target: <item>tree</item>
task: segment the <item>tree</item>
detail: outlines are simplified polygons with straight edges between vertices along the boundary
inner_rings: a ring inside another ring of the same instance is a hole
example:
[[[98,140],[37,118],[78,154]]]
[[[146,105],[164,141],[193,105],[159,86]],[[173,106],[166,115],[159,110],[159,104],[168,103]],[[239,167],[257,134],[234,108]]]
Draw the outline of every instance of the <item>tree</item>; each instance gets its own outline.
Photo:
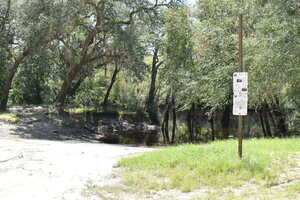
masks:
[[[33,2],[23,5],[23,9],[17,9],[17,7],[13,8],[8,0],[8,8],[10,8],[10,13],[14,12],[14,14],[10,14],[8,18],[5,23],[9,33],[12,30],[12,36],[10,36],[8,52],[9,56],[7,61],[5,62],[7,66],[4,78],[3,84],[0,91],[1,95],[0,102],[0,110],[6,110],[9,94],[11,88],[12,82],[19,67],[25,60],[26,58],[30,57],[35,53],[42,47],[46,46],[50,42],[52,41],[55,36],[53,29],[53,24],[49,24],[47,20],[45,20],[44,16],[52,12],[46,12],[53,8],[54,3],[37,2]],[[18,4],[14,5],[18,7]]]
[[[274,129],[279,129],[281,133],[285,134],[287,130],[285,123],[286,116],[284,105],[283,94],[284,88],[289,87],[293,76],[290,72],[295,71],[297,59],[297,43],[295,37],[297,33],[296,22],[299,16],[295,15],[297,7],[295,2],[284,3],[281,1],[245,1],[241,2],[232,0],[213,1],[199,0],[196,15],[196,22],[195,41],[196,62],[199,67],[192,75],[190,81],[186,88],[186,94],[196,94],[190,99],[204,102],[213,111],[223,110],[223,130],[230,125],[224,122],[228,121],[232,95],[232,73],[238,69],[236,51],[237,38],[236,23],[238,14],[242,12],[246,19],[245,30],[245,64],[250,76],[250,87],[249,96],[250,108],[257,109],[261,114],[262,126],[265,131],[265,136],[273,136],[270,126],[274,123]],[[223,131],[223,138],[228,136],[228,132]],[[281,135],[277,131],[276,136]]]
[[[150,80],[148,92],[145,102],[145,109],[149,116],[151,123],[155,125],[159,125],[160,123],[158,111],[158,107],[157,102],[158,104],[157,92],[159,88],[157,86],[157,82],[159,75],[159,69],[164,65],[163,54],[164,48],[165,46],[163,38],[165,34],[165,28],[164,30],[165,25],[164,18],[161,14],[165,11],[161,10],[156,19],[156,20],[145,26],[145,29],[143,35],[147,36],[144,38],[145,42],[146,47],[147,45],[149,57],[151,57],[151,61],[149,62],[150,70],[149,69],[150,76]]]
[[[170,10],[166,12],[166,48],[165,57],[166,63],[164,68],[162,71],[165,82],[166,88],[168,94],[166,100],[167,105],[166,106],[165,117],[162,125],[168,127],[169,113],[172,113],[172,117],[173,121],[172,126],[172,133],[171,140],[166,142],[175,143],[176,131],[176,126],[177,122],[176,111],[178,109],[178,105],[183,104],[182,99],[181,92],[180,92],[187,83],[185,81],[190,72],[190,68],[194,67],[193,62],[193,44],[191,40],[192,37],[191,26],[188,9],[185,7],[178,7]],[[169,135],[168,131],[165,127],[164,135]]]
[[[73,23],[73,21],[66,22],[73,27],[73,30],[81,29],[81,32],[73,32],[79,40],[77,41],[78,45],[75,51],[69,48],[69,50],[74,58],[76,54],[77,59],[70,65],[70,68],[64,80],[60,90],[57,96],[57,101],[60,107],[62,108],[65,102],[67,92],[71,86],[73,81],[82,70],[83,69],[90,66],[94,66],[95,61],[99,65],[104,65],[111,62],[115,59],[122,57],[123,55],[116,54],[111,47],[110,42],[117,34],[122,34],[121,30],[133,23],[135,16],[150,15],[157,10],[156,9],[162,6],[168,6],[172,4],[163,1],[161,2],[157,0],[153,4],[149,1],[143,1],[139,0],[127,2],[119,1],[110,2],[102,0],[96,1],[91,0],[87,1],[75,1],[75,7],[73,4],[69,6],[76,10],[76,19],[82,23]],[[67,44],[65,37],[63,43]]]

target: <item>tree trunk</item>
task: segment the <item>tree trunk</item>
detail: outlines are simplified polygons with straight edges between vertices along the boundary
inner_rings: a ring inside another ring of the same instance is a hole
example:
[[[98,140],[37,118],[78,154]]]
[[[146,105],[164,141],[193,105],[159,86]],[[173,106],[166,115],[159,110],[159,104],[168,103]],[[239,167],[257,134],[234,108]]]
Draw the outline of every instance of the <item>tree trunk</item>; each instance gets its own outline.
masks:
[[[259,115],[262,129],[263,133],[263,135],[265,138],[267,134],[266,131],[264,121],[262,108],[259,112]]]
[[[187,125],[189,133],[189,138],[190,142],[191,142],[195,141],[194,128],[194,121],[195,107],[195,103],[193,103],[191,108],[188,112],[187,119]]]
[[[268,114],[267,104],[265,102],[263,105],[263,116],[265,124],[266,136],[269,137],[273,137],[270,125]]]
[[[80,76],[74,85],[73,83],[72,86],[69,90],[67,96],[70,96],[71,97],[75,95],[77,91],[80,87],[81,85],[89,75],[90,74],[89,71],[84,71],[84,72],[80,74]],[[101,66],[105,65],[105,69],[106,69],[106,65],[105,63],[103,64],[98,65],[98,67],[102,67]]]
[[[280,130],[279,130],[272,112],[271,113],[271,109],[267,101],[264,101],[264,104],[266,116],[267,117],[270,119],[270,123],[271,125],[269,126],[273,127],[273,133],[272,131],[273,135],[271,135],[277,137],[281,137],[281,135]],[[272,128],[269,129],[272,130]]]
[[[3,87],[1,94],[2,95],[0,105],[0,110],[6,110],[7,108],[8,99],[9,95],[9,90],[11,89],[11,85],[14,77],[16,73],[18,67],[19,66],[15,64],[9,71],[8,76]]]
[[[169,97],[169,93],[166,98],[165,103],[166,108],[163,116],[163,121],[161,127],[162,132],[164,139],[164,143],[170,143],[169,130],[169,116],[170,108]]]
[[[266,129],[267,137],[272,137],[272,132],[270,126],[269,119],[267,115],[265,115],[265,121]]]
[[[224,110],[223,113],[221,122],[222,128],[222,138],[224,139],[228,139],[229,137],[230,120],[231,108],[231,106],[230,105],[226,105]]]
[[[283,137],[287,137],[288,135],[288,128],[286,122],[286,116],[285,112],[281,109],[279,98],[275,97],[275,101],[277,109],[276,113],[275,111],[276,116],[278,119],[277,128],[278,128],[280,133]]]
[[[280,117],[278,123],[278,127],[280,131],[280,133],[284,136],[282,137],[287,137],[288,135],[288,129],[286,123],[286,118],[285,114],[281,113],[280,112]]]
[[[163,141],[165,145],[167,143],[166,139],[165,128],[165,122],[164,119],[161,125],[161,130],[163,138]]]
[[[172,98],[172,111],[173,121],[172,132],[172,136],[171,143],[173,144],[175,143],[176,129],[177,121],[176,110],[176,106],[175,97],[173,93]]]
[[[81,70],[83,66],[82,64],[78,64],[73,67],[72,67],[70,72],[69,72],[65,78],[62,86],[59,93],[58,92],[57,99],[56,97],[58,104],[60,112],[61,111],[63,110],[63,106],[64,106],[67,94],[70,89],[72,82]]]
[[[79,89],[81,85],[84,81],[87,76],[86,75],[82,75],[76,82],[73,86],[73,87],[69,89],[69,91],[67,95],[71,97],[73,97],[76,93],[78,89]]]
[[[282,137],[281,133],[280,132],[277,128],[276,121],[273,115],[273,114],[269,108],[269,111],[268,112],[270,119],[273,129],[274,135],[276,137]]]
[[[164,120],[164,133],[166,138],[166,142],[169,143],[170,143],[169,128],[169,118],[170,108],[168,104],[167,109],[165,113]]]
[[[4,19],[2,19],[1,25],[0,29],[1,27],[1,32],[3,32],[6,26],[6,23],[10,22],[9,21],[10,14],[11,10],[11,0],[7,0],[7,7]]]
[[[212,114],[209,120],[211,128],[211,140],[214,141],[216,139],[214,125],[214,119],[213,114]]]
[[[69,72],[65,78],[62,86],[56,98],[56,102],[58,103],[59,111],[59,112],[63,113],[63,109],[67,95],[68,91],[70,91],[70,90],[72,83],[76,77],[82,69],[87,63],[88,53],[88,51],[90,47],[93,43],[94,39],[98,32],[97,28],[93,28],[86,37],[83,43],[83,47],[81,51],[80,56],[81,56],[80,61],[78,64],[74,64]],[[96,27],[99,22],[97,18],[97,22]]]
[[[151,81],[149,91],[146,102],[146,111],[149,115],[150,120],[152,124],[157,125],[159,125],[159,119],[157,107],[155,100],[156,92],[156,82],[158,70],[159,68],[163,63],[158,61],[158,56],[159,48],[157,47],[155,47],[152,62],[151,77]]]
[[[11,88],[12,83],[19,66],[24,60],[26,57],[30,55],[30,51],[29,50],[25,50],[21,56],[19,58],[15,60],[14,65],[9,69],[8,74],[2,89],[1,90],[1,97],[0,106],[0,110],[6,110],[7,108],[8,99],[9,95],[9,92]]]
[[[104,108],[107,106],[111,90],[112,90],[113,86],[117,79],[117,76],[120,70],[118,66],[118,64],[116,64],[115,67],[110,83],[109,87],[108,88],[104,99],[102,104]]]
[[[165,115],[165,131],[167,143],[170,143],[170,139],[169,128],[170,111],[170,106],[169,104]]]
[[[0,110],[4,110],[3,111],[7,109],[8,98],[9,96],[9,91],[11,88],[12,82],[14,78],[16,73],[19,66],[27,56],[29,56],[30,51],[27,49],[26,49],[19,58],[16,59],[13,65],[9,70],[7,74],[7,77],[3,86],[1,89],[0,94]],[[11,9],[11,0],[7,0],[7,7],[5,15],[5,17],[2,22],[1,25],[1,32],[3,32],[5,28],[7,23],[10,23],[9,20]]]
[[[31,100],[31,104],[32,103],[35,105],[39,105],[43,104],[43,99],[41,95],[41,93],[43,89],[40,84],[39,81],[36,80],[35,83],[35,93],[32,98]]]

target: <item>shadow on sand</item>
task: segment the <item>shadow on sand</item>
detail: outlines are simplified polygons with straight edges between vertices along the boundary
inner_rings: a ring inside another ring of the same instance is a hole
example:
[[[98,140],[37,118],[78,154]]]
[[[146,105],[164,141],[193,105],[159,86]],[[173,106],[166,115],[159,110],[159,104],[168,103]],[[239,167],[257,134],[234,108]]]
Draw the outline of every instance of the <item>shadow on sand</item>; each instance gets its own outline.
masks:
[[[98,135],[90,131],[85,128],[83,123],[77,122],[73,120],[66,116],[51,115],[44,110],[29,110],[24,109],[20,110],[16,110],[15,112],[19,113],[21,117],[18,123],[14,124],[13,128],[10,129],[10,134],[21,138],[28,139],[55,140],[56,141],[65,141],[69,140],[83,142],[94,142],[92,143],[100,142]]]

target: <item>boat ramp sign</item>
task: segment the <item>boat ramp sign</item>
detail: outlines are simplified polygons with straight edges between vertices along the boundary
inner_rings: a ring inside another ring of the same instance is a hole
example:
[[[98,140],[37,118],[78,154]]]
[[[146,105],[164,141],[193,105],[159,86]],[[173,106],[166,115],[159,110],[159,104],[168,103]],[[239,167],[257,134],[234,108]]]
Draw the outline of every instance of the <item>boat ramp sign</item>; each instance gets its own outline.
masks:
[[[247,115],[248,107],[248,73],[246,72],[237,72],[233,74],[233,115],[238,115],[243,116]]]

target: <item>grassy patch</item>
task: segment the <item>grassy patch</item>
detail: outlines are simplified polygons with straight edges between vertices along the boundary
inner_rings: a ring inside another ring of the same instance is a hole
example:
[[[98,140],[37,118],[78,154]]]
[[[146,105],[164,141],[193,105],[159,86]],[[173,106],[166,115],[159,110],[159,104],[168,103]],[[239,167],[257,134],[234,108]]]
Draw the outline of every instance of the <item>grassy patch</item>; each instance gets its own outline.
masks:
[[[67,113],[68,112],[72,114],[81,114],[87,112],[96,112],[96,108],[94,107],[77,107],[73,108],[69,108],[65,109]]]
[[[15,123],[18,122],[19,119],[19,115],[14,113],[8,112],[8,111],[6,112],[0,112],[0,119],[4,120],[11,123]]]
[[[145,190],[179,189],[184,192],[188,192],[203,186],[208,186],[216,189],[229,186],[234,187],[242,186],[245,182],[264,185],[272,185],[276,182],[278,174],[286,167],[290,165],[287,155],[295,152],[300,151],[299,139],[253,139],[244,141],[244,157],[241,161],[237,155],[237,146],[236,141],[220,141],[203,145],[185,145],[174,147],[169,147],[159,151],[151,152],[135,157],[122,159],[118,164],[124,169],[122,175],[124,182],[132,186],[136,185]]]
[[[113,112],[121,114],[119,115],[128,114],[135,114],[135,112],[128,111],[120,108],[115,107],[117,108],[108,107],[108,108],[104,110],[103,108],[89,107],[76,107],[72,108],[66,108],[65,111],[70,113],[73,114],[80,114],[88,112]]]

